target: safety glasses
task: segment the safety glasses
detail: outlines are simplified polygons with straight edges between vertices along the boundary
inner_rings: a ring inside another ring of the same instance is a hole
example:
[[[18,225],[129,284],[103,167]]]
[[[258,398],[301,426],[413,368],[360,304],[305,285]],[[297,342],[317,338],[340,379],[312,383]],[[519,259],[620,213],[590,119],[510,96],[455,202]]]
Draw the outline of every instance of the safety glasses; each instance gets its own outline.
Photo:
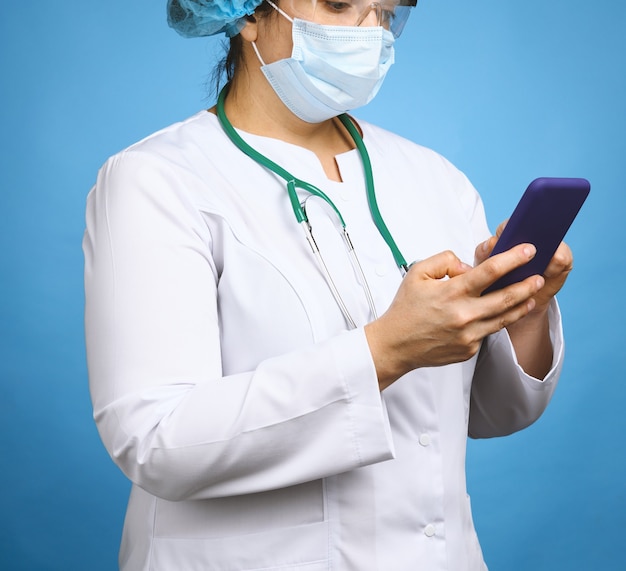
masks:
[[[371,0],[349,0],[341,1],[319,0],[265,0],[273,7],[291,18],[296,18],[325,25],[338,26],[381,26],[391,31],[395,38],[399,37],[402,32],[413,7],[417,5],[417,0],[381,0],[372,2]]]

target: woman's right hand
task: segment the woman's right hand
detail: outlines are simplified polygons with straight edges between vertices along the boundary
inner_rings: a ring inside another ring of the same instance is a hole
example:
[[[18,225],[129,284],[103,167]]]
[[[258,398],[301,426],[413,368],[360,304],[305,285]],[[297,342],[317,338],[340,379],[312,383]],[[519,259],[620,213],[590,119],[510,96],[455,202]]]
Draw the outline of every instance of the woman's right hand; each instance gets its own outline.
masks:
[[[467,360],[477,353],[484,337],[496,332],[527,315],[534,307],[533,297],[544,284],[543,278],[536,275],[485,296],[480,295],[486,288],[502,276],[533,258],[536,250],[531,244],[522,244],[506,252],[489,258],[474,268],[464,263],[448,250],[412,265],[388,310],[380,317],[364,328],[376,368],[381,391],[405,373],[420,367],[438,366]]]

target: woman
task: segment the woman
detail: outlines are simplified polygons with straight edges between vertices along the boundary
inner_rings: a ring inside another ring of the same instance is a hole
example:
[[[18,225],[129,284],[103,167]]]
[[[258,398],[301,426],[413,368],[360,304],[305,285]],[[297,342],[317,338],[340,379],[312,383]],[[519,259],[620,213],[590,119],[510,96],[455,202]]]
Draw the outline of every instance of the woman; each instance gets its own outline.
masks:
[[[435,153],[366,123],[339,115],[373,98],[393,58],[394,41],[412,8],[395,1],[381,4],[300,0],[264,1],[169,0],[169,23],[186,37],[225,32],[232,38],[227,66],[229,81],[216,107],[163,130],[115,156],[105,164],[88,199],[86,236],[86,323],[90,385],[98,429],[113,459],[133,482],[120,553],[121,569],[286,570],[485,570],[472,522],[464,472],[466,438],[505,435],[531,424],[544,410],[556,385],[562,362],[560,319],[554,298],[572,266],[568,246],[560,246],[546,273],[481,297],[493,281],[532,258],[535,248],[524,244],[486,260],[497,238],[489,235],[480,199],[464,175]],[[342,218],[348,228],[358,263],[342,238]],[[310,224],[325,267],[311,250]]]

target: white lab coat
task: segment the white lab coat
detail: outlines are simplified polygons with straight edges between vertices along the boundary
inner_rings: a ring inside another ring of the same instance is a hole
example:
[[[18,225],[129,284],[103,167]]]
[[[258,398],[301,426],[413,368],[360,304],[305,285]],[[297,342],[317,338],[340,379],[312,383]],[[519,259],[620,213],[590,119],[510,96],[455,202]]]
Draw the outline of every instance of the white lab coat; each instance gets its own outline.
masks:
[[[530,425],[544,410],[558,379],[563,351],[558,308],[551,307],[551,334],[555,348],[553,368],[543,383],[522,373],[505,331],[485,341],[480,356],[456,365],[413,371],[380,394],[362,326],[350,332],[293,216],[283,181],[246,157],[225,138],[215,116],[204,111],[121,152],[106,162],[88,199],[84,247],[86,262],[86,326],[90,387],[98,430],[112,458],[133,482],[119,557],[122,570],[202,570],[477,571],[486,569],[472,523],[464,470],[467,434],[484,437],[506,434]],[[471,264],[475,245],[489,235],[480,198],[463,175],[437,154],[370,125],[361,123],[374,171],[380,209],[406,260],[422,259],[448,248]],[[361,160],[355,150],[336,157],[344,182],[328,182],[314,154],[285,142],[242,133],[250,144],[299,177],[319,186],[336,202],[346,221],[380,314],[389,306],[401,279],[390,252],[372,222],[367,205]],[[368,304],[329,218],[311,206],[314,229],[341,292],[360,326],[370,319]]]

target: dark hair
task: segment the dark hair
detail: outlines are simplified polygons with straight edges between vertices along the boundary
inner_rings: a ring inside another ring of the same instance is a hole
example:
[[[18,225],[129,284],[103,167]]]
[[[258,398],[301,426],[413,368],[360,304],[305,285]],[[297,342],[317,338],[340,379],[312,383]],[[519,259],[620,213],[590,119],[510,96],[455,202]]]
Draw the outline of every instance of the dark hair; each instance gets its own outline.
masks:
[[[222,45],[226,55],[218,62],[213,71],[212,76],[213,83],[216,89],[216,95],[219,93],[224,77],[226,86],[232,81],[243,62],[243,41],[239,33],[236,36],[226,39]],[[254,15],[246,16],[249,21],[254,21],[257,15],[265,17],[274,10],[267,2],[262,2],[256,9]],[[275,0],[274,2],[277,6],[280,0]]]

